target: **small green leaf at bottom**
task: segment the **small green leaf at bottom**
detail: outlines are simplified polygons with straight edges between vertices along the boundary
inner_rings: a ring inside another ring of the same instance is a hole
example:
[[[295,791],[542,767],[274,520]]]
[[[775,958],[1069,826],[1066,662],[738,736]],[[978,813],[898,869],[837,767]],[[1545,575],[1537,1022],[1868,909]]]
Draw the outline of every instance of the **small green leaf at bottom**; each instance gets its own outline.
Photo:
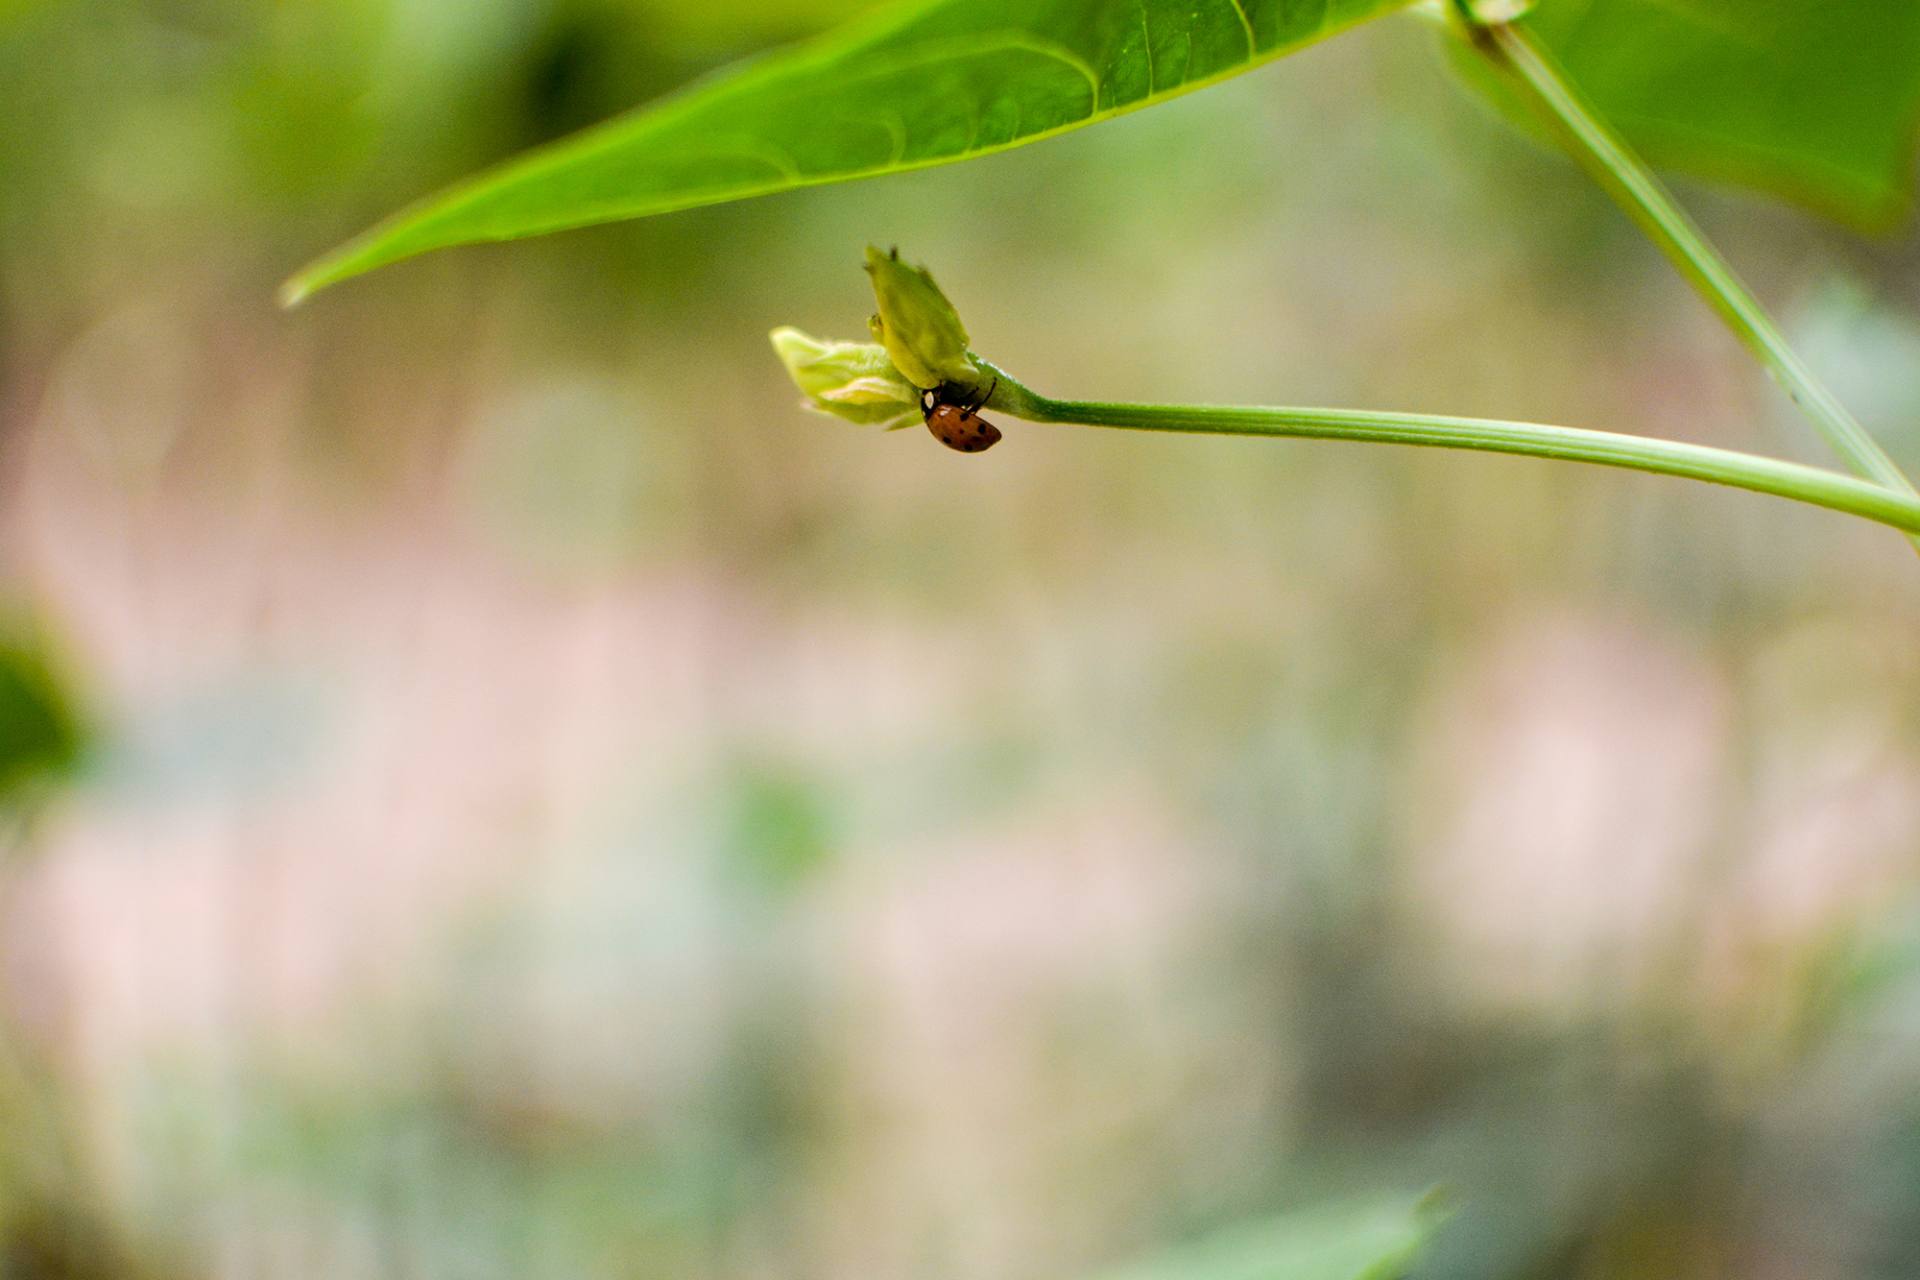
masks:
[[[1332,1202],[1240,1224],[1134,1264],[1096,1276],[1093,1280],[1399,1280],[1408,1273],[1431,1234],[1448,1216],[1441,1195]]]

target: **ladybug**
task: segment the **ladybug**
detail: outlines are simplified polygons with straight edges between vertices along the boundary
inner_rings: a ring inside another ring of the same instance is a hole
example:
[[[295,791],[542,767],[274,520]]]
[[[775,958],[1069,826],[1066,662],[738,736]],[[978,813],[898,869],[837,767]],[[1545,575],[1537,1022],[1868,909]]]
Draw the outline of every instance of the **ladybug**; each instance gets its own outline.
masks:
[[[978,410],[991,396],[997,385],[997,377],[987,393],[971,404],[947,399],[945,387],[922,393],[923,416],[930,431],[941,443],[954,450],[969,453],[983,451],[991,447],[1003,437],[999,429],[979,416]]]

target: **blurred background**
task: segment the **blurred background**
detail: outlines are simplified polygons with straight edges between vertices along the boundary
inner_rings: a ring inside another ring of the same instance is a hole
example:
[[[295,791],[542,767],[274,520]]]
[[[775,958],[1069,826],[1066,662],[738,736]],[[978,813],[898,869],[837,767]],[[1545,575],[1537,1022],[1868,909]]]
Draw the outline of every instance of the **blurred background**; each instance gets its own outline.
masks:
[[[1920,1254],[1920,566],[1888,530],[1746,494],[1567,465],[1331,444],[1166,438],[1018,424],[983,458],[803,413],[764,337],[777,324],[863,337],[869,240],[933,267],[987,354],[1051,395],[1346,405],[1514,417],[1657,434],[1827,463],[1811,433],[1677,278],[1573,168],[1511,133],[1452,83],[1426,27],[1385,21],[1173,105],[984,162],[420,260],[279,312],[274,286],[313,254],[440,183],[864,7],[839,0],[0,0],[0,830],[0,1275],[11,1277],[635,1277],[1005,1280],[1099,1275],[1240,1223],[1445,1187],[1458,1208],[1416,1270],[1420,1278],[1913,1278]],[[1920,463],[1920,242],[1867,241],[1758,198],[1687,185],[1681,192],[1840,392],[1910,469]]]

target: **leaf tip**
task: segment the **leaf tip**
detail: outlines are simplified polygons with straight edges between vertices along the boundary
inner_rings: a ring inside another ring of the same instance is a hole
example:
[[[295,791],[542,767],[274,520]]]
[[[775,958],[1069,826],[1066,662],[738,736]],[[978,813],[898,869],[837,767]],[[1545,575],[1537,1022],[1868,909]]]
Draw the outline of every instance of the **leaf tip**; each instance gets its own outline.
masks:
[[[303,274],[291,277],[280,285],[276,293],[276,301],[283,310],[292,310],[299,306],[315,291]]]
[[[301,305],[315,294],[359,272],[347,254],[354,246],[351,241],[348,246],[334,250],[305,264],[282,283],[276,294],[280,307],[290,310]]]
[[[289,277],[279,288],[276,295],[280,305],[288,310],[297,307],[318,292],[384,264],[409,255],[405,253],[380,255],[377,241],[369,248],[374,233],[363,234],[307,263]]]

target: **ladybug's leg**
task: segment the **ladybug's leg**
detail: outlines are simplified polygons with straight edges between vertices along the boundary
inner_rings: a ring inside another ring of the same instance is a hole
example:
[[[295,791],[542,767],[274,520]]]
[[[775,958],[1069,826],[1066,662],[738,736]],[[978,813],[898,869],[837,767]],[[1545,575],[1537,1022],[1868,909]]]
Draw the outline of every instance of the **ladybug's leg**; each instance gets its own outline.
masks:
[[[978,410],[985,405],[997,388],[998,380],[996,376],[987,392],[983,395],[972,405],[965,410],[968,415],[977,414]]]

